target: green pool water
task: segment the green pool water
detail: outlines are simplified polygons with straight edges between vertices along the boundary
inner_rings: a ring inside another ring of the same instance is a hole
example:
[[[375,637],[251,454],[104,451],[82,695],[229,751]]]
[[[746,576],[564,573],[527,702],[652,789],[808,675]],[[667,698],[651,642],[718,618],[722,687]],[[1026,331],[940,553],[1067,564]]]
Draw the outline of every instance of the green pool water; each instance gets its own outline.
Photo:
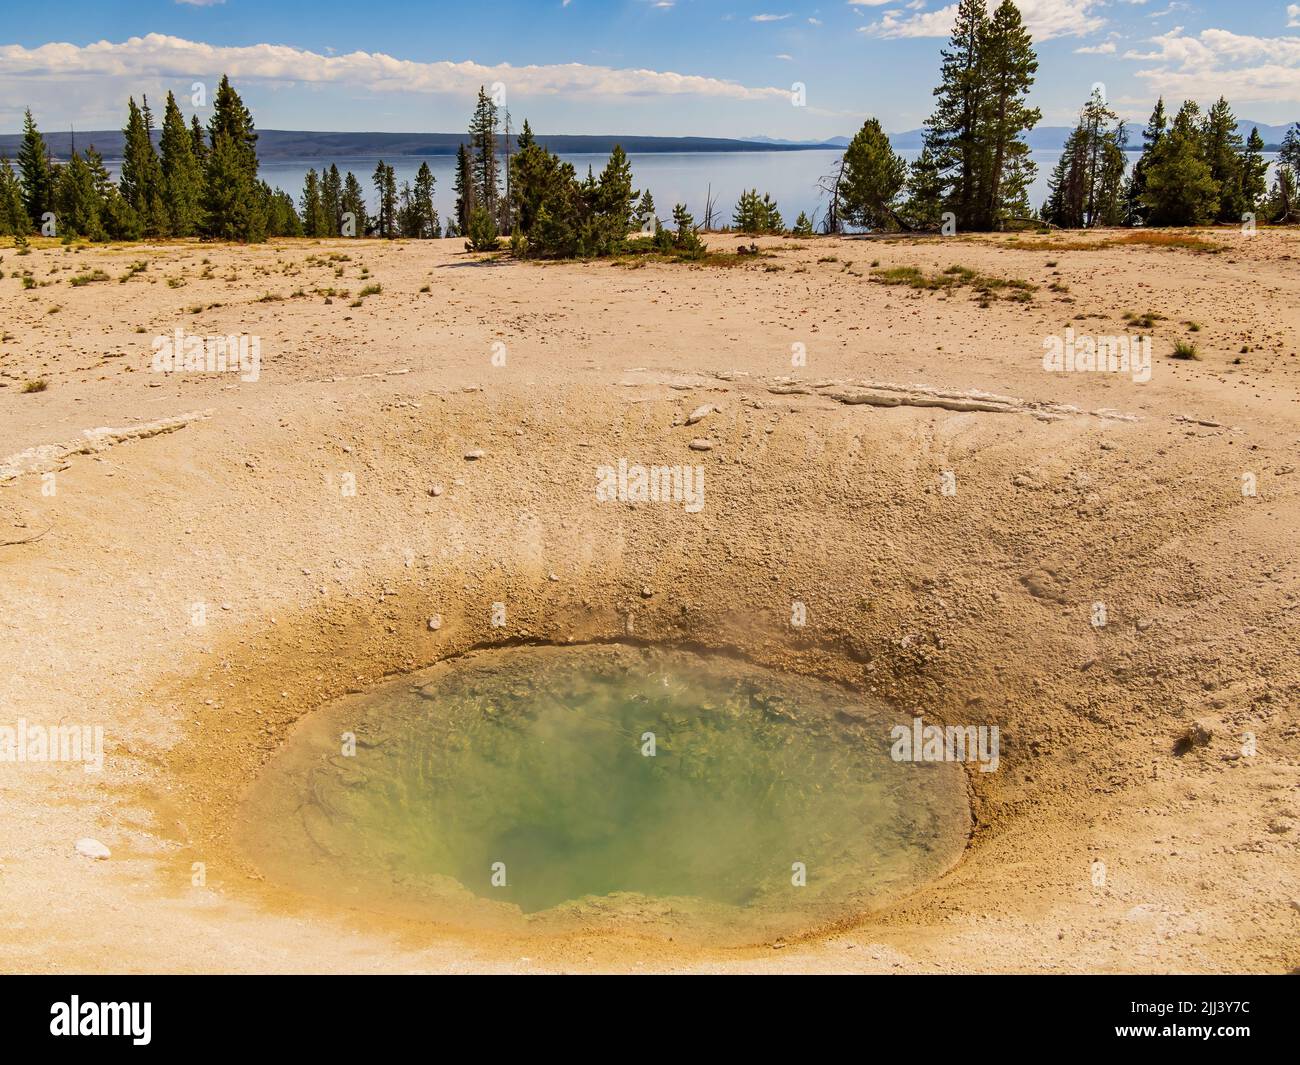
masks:
[[[896,763],[889,758],[889,729],[905,716],[835,686],[765,670],[728,658],[661,648],[585,645],[510,649],[471,655],[325,707],[301,723],[252,790],[243,821],[244,844],[265,875],[305,892],[358,906],[456,922],[639,926],[666,931],[712,931],[742,937],[778,935],[863,912],[942,872],[960,856],[970,825],[962,773],[950,763]]]

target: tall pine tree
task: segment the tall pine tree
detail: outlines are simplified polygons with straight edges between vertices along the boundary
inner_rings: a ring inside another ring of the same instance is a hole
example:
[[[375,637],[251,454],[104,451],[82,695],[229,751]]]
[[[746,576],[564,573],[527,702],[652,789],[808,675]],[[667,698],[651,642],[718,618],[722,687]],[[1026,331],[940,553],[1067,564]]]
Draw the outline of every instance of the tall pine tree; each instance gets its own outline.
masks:
[[[179,237],[191,236],[197,232],[200,224],[203,176],[201,162],[195,158],[191,135],[173,93],[169,92],[167,96],[160,144],[161,194],[170,233]]]
[[[469,132],[472,155],[472,171],[476,206],[484,208],[495,220],[498,212],[498,168],[496,156],[498,120],[497,108],[491,97],[480,87],[475,110],[470,123]]]
[[[205,233],[221,239],[254,242],[264,241],[267,231],[267,199],[257,178],[258,164],[256,149],[257,136],[251,115],[224,74],[215,95],[213,113],[208,125],[209,143],[205,168]]]
[[[17,157],[23,194],[23,203],[26,214],[34,226],[41,226],[43,214],[55,210],[55,172],[44,140],[36,125],[29,108],[25,113],[23,137]]]

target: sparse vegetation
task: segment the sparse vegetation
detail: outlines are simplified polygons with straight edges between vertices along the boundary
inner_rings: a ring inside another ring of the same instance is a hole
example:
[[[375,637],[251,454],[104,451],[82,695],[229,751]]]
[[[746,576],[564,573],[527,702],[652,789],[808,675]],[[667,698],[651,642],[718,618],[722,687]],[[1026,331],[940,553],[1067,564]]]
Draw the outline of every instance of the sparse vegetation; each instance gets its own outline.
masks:
[[[1031,302],[1037,286],[1025,280],[999,278],[981,274],[974,270],[960,265],[953,265],[936,274],[927,274],[917,266],[902,266],[872,271],[871,280],[882,284],[906,286],[917,290],[950,292],[960,287],[970,287],[975,297],[986,303],[994,299],[1002,298],[1018,302]]]

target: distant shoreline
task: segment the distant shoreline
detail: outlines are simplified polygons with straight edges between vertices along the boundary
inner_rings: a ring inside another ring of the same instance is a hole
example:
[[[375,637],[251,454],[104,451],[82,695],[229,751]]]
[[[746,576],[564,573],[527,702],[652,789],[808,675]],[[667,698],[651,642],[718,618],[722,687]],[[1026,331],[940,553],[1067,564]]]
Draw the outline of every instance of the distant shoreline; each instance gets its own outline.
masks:
[[[328,161],[343,157],[395,156],[418,157],[455,156],[458,146],[469,141],[469,133],[346,133],[258,129],[257,155],[264,161],[319,158]],[[820,143],[791,143],[722,138],[595,135],[536,135],[537,142],[558,154],[607,154],[618,144],[628,153],[647,154],[740,152],[748,153],[817,150],[842,150],[844,145],[835,141]],[[79,150],[93,145],[104,159],[121,159],[124,139],[122,130],[54,131],[43,134],[52,157],[61,161],[70,158],[74,138]],[[15,157],[22,139],[22,133],[0,133],[0,155]],[[516,149],[516,134],[511,134],[509,147],[512,152]],[[161,138],[161,129],[154,130],[155,146]],[[505,138],[501,136],[501,153],[505,152]]]

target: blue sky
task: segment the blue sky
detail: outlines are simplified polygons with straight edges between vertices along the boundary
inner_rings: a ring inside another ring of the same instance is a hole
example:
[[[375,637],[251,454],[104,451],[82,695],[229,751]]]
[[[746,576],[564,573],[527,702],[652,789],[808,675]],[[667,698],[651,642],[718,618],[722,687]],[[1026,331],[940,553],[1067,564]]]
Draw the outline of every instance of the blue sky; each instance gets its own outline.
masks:
[[[305,0],[61,0],[49,4],[9,4],[0,33],[0,131],[16,131],[29,104],[45,129],[120,127],[127,94],[176,92],[188,114],[191,87],[229,71],[262,128],[446,132],[461,129],[479,83],[502,82],[513,115],[546,132],[745,136],[815,139],[850,134],[871,114],[894,132],[919,126],[927,113],[952,10],[945,0],[842,0],[814,3],[699,0],[494,0],[490,3]],[[1041,66],[1033,98],[1048,125],[1068,124],[1097,81],[1123,116],[1143,120],[1157,94],[1207,101],[1226,93],[1240,117],[1276,124],[1300,119],[1300,0],[1171,0],[1022,0],[1020,7],[1035,38]],[[791,106],[790,89],[796,81],[806,85],[806,107]]]

